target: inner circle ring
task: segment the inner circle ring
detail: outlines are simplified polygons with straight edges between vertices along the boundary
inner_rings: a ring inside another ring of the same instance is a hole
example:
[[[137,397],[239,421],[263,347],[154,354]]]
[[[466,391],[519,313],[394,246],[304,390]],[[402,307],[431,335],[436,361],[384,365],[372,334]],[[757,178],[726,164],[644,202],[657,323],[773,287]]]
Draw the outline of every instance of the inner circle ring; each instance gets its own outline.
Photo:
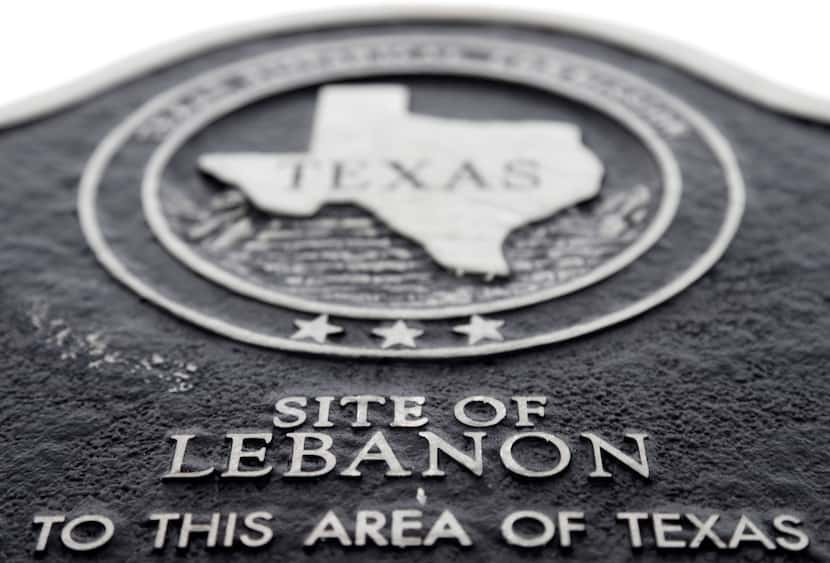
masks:
[[[410,350],[382,350],[330,344],[317,344],[261,333],[232,322],[217,318],[175,300],[145,282],[132,272],[107,243],[98,221],[96,205],[99,183],[109,163],[120,147],[151,112],[153,108],[146,105],[111,132],[94,152],[82,177],[79,193],[79,214],[83,231],[95,255],[114,276],[141,296],[179,317],[207,329],[243,342],[272,348],[346,356],[420,358],[443,358],[481,355],[509,351],[561,341],[589,333],[633,317],[661,303],[683,290],[705,273],[722,255],[737,230],[745,203],[745,190],[737,161],[727,141],[707,119],[683,102],[664,94],[672,99],[672,108],[679,111],[710,147],[725,172],[728,201],[723,220],[712,243],[693,263],[672,280],[646,296],[607,314],[557,330],[502,342],[489,343],[472,347],[457,346]],[[485,41],[505,48],[516,45],[506,41]],[[608,72],[619,72],[609,66]],[[607,67],[601,63],[591,62],[596,65]]]
[[[577,87],[555,82],[542,76],[512,75],[490,67],[472,68],[466,60],[463,65],[450,60],[445,62],[410,63],[404,68],[375,64],[369,66],[328,72],[323,74],[313,73],[303,81],[281,80],[240,92],[212,106],[206,111],[182,123],[155,150],[146,166],[142,186],[142,202],[146,219],[155,236],[170,253],[196,273],[239,294],[270,304],[300,311],[363,319],[442,319],[510,310],[557,298],[582,289],[614,274],[638,258],[659,240],[671,223],[680,202],[682,183],[680,168],[671,150],[650,125],[619,103]],[[572,100],[604,114],[622,125],[646,147],[657,163],[662,180],[662,197],[656,213],[650,224],[634,243],[587,274],[550,288],[488,302],[451,306],[436,306],[417,308],[359,306],[308,299],[265,288],[218,266],[195,252],[175,234],[165,216],[159,196],[162,175],[169,161],[186,141],[213,122],[249,104],[294,88],[342,79],[345,73],[358,72],[367,79],[402,70],[423,74],[450,74],[486,78],[538,88],[548,93]],[[250,64],[275,55],[266,54],[251,61],[244,61],[231,66]],[[185,83],[170,91],[171,95],[188,87]],[[347,47],[355,42],[331,42],[335,49],[339,43]],[[393,39],[381,37],[373,40],[379,43]],[[393,40],[399,43],[408,39],[397,36]],[[208,81],[214,73],[208,73],[203,80]],[[453,43],[464,44],[456,39]]]

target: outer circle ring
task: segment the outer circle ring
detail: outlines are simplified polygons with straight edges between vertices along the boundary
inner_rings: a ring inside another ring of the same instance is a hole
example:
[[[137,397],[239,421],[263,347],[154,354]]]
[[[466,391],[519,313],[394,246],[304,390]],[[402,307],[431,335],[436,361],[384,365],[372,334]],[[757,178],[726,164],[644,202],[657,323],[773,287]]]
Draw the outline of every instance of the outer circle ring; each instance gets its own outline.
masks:
[[[681,110],[688,121],[708,144],[725,172],[728,200],[724,218],[712,243],[692,264],[671,281],[645,297],[603,316],[561,329],[528,337],[470,347],[441,347],[411,350],[359,348],[332,344],[316,344],[263,334],[217,318],[182,304],[163,294],[133,274],[117,256],[106,241],[97,220],[96,201],[99,183],[107,164],[134,127],[145,117],[135,113],[111,132],[97,148],[88,163],[81,180],[78,199],[79,216],[83,233],[97,258],[115,277],[143,298],[165,309],[178,317],[211,331],[245,343],[284,350],[351,357],[442,358],[477,356],[511,351],[563,341],[608,327],[636,316],[662,303],[685,289],[698,279],[720,259],[737,231],[745,205],[745,188],[737,160],[725,138],[704,116],[683,102],[675,99],[676,109]]]

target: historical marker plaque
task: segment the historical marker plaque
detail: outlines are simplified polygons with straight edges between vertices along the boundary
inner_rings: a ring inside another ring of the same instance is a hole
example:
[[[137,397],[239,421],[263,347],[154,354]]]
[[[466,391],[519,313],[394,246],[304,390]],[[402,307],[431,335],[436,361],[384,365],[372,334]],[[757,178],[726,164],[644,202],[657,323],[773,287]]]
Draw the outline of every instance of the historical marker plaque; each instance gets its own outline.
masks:
[[[830,556],[830,390],[826,370],[830,134],[819,108],[783,98],[681,54],[584,24],[508,15],[396,11],[265,26],[181,46],[51,101],[8,116],[0,135],[2,221],[2,322],[3,442],[0,554],[7,561],[501,560],[624,561],[826,561]]]

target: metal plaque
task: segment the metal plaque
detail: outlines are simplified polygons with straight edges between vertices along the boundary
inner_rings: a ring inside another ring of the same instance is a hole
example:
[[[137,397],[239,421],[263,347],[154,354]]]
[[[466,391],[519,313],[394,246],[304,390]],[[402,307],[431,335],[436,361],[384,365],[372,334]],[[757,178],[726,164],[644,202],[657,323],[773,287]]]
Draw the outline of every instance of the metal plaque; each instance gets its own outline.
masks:
[[[396,8],[278,20],[203,36],[140,57],[40,98],[0,111],[0,197],[2,201],[2,427],[6,454],[0,466],[0,559],[10,561],[326,561],[830,561],[830,385],[826,376],[830,221],[830,104],[797,95],[679,46],[579,20],[495,11]]]

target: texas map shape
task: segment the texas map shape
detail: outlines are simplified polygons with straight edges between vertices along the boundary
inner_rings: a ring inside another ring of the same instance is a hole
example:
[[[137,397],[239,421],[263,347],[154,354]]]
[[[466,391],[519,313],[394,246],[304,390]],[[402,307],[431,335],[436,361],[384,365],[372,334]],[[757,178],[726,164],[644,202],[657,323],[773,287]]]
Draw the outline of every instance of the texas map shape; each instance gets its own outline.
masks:
[[[580,130],[571,124],[549,121],[471,121],[414,114],[409,111],[409,91],[405,86],[393,84],[333,85],[320,88],[309,150],[305,153],[215,153],[202,155],[197,163],[202,171],[241,190],[252,204],[263,212],[284,216],[311,217],[325,204],[352,204],[364,208],[400,234],[420,244],[438,264],[458,273],[479,273],[489,277],[510,274],[502,248],[505,239],[516,228],[546,218],[598,194],[604,171],[601,161],[581,142]]]

